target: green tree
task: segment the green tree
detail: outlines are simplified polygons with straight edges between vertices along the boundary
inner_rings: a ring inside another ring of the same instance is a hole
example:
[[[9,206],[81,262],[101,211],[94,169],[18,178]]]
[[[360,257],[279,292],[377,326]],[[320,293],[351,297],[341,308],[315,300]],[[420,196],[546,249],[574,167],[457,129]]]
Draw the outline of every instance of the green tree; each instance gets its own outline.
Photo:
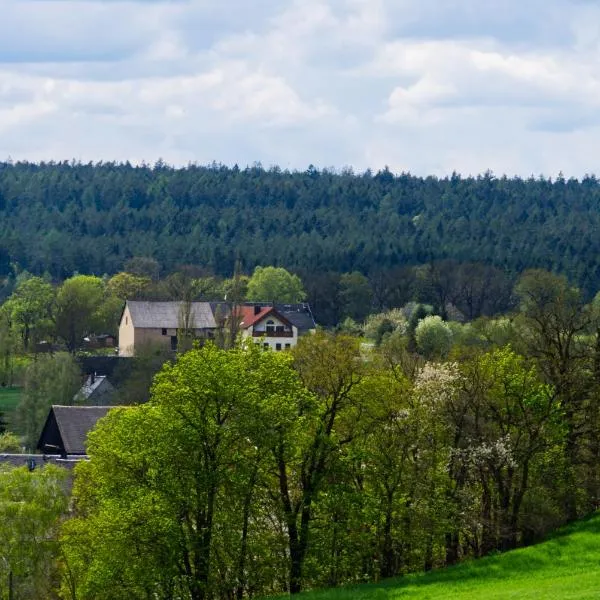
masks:
[[[563,404],[565,421],[568,429],[565,446],[566,476],[567,481],[564,500],[564,509],[567,519],[572,520],[587,511],[588,507],[578,507],[576,472],[582,461],[582,450],[585,438],[587,401],[592,385],[590,363],[591,352],[585,337],[592,331],[593,311],[584,304],[581,292],[578,288],[571,286],[565,277],[540,270],[525,271],[514,288],[520,302],[521,324],[524,329],[523,339],[528,354],[536,359],[548,382],[553,385]]]
[[[110,278],[106,285],[106,289],[107,293],[122,300],[139,298],[151,283],[150,277],[137,275],[125,272],[119,272]]]
[[[350,317],[357,321],[363,321],[367,315],[371,312],[373,299],[373,293],[368,279],[359,272],[355,271],[350,273],[345,273],[340,276],[339,289],[339,299],[342,315]]]
[[[18,331],[22,339],[23,347],[26,352],[30,349],[30,341],[40,341],[45,336],[51,334],[54,328],[53,318],[55,298],[55,291],[52,285],[40,277],[31,277],[20,282],[16,287],[13,293],[7,301],[5,306],[9,313],[13,325]]]
[[[354,435],[354,423],[360,413],[353,397],[353,390],[362,377],[362,365],[358,358],[359,349],[358,340],[344,335],[334,336],[318,332],[302,339],[294,351],[294,363],[303,383],[312,394],[312,399],[299,394],[288,396],[289,405],[280,407],[281,417],[272,440],[273,470],[276,474],[279,510],[283,515],[287,535],[289,558],[289,589],[291,593],[299,593],[303,586],[305,562],[309,548],[309,540],[313,527],[313,512],[319,495],[323,488],[333,460]]]
[[[67,480],[67,471],[53,465],[47,465],[30,472],[27,467],[15,468],[1,467],[0,472],[0,548],[0,590],[9,590],[7,595],[3,592],[2,597],[30,600],[54,597],[54,586],[57,580],[57,565],[60,553],[57,538],[60,523],[68,507]]]
[[[81,373],[75,361],[71,355],[66,353],[59,353],[52,355],[40,355],[26,367],[25,383],[16,412],[16,419],[20,429],[24,436],[25,446],[31,451],[35,450],[40,433],[51,406],[55,404],[60,405],[69,405],[73,403],[73,398],[81,383]]]
[[[20,439],[16,434],[9,432],[4,431],[0,431],[0,453],[20,453],[23,451]]]
[[[223,351],[211,344],[179,356],[176,363],[166,365],[156,378],[150,402],[141,406],[113,409],[90,436],[88,451],[92,460],[78,467],[73,494],[78,517],[65,525],[63,538],[69,573],[64,585],[76,598],[162,598],[183,597],[199,600],[219,594],[226,597],[243,595],[248,577],[259,579],[244,566],[259,556],[267,563],[271,548],[254,544],[252,531],[259,527],[264,515],[251,514],[256,509],[252,499],[259,472],[261,454],[254,440],[262,439],[280,416],[281,407],[289,405],[288,396],[295,397],[302,387],[290,365],[292,358],[289,353],[267,353],[254,346]],[[263,528],[272,536],[272,526]]]
[[[65,281],[59,289],[57,296],[57,310],[56,319],[57,333],[66,343],[69,351],[73,352],[82,342],[83,337],[88,334],[97,332],[97,327],[104,325],[99,317],[99,313],[105,296],[103,280],[97,277],[84,275],[77,275]]]
[[[452,346],[452,331],[448,324],[443,321],[439,315],[424,317],[417,325],[415,331],[415,338],[417,347],[419,351],[425,358],[430,359],[436,358],[441,359],[447,356]]]
[[[247,295],[247,299],[251,301],[268,302],[296,303],[302,301],[306,296],[300,278],[296,275],[289,272],[285,269],[280,267],[267,266],[265,267],[256,267],[248,283]]]

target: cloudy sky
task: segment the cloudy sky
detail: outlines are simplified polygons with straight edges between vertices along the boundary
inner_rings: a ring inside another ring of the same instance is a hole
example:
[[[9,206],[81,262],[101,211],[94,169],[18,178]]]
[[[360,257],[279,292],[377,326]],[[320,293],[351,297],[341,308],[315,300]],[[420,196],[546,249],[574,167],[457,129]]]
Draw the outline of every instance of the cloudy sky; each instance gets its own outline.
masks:
[[[496,173],[577,176],[600,171],[600,2],[577,0],[141,0],[0,0],[0,159],[48,160],[52,159],[156,161],[159,157],[172,164],[220,162],[304,169],[311,163],[319,167],[389,168],[418,174],[477,173],[490,169]]]

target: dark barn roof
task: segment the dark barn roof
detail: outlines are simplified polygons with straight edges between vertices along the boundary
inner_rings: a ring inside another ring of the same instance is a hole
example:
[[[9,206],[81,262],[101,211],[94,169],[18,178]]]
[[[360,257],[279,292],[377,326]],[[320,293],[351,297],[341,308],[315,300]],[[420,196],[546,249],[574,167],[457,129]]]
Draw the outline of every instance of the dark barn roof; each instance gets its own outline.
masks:
[[[54,405],[51,409],[39,439],[38,449],[43,452],[51,454],[72,455],[86,455],[85,447],[87,435],[94,427],[99,419],[105,416],[112,406],[64,406]]]

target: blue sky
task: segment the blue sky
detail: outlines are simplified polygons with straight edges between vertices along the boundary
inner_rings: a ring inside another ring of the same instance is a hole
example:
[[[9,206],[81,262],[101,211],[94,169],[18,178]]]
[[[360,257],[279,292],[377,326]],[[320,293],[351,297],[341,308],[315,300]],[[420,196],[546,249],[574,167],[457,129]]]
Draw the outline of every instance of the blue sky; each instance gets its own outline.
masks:
[[[389,168],[418,174],[479,173],[489,169],[498,174],[580,176],[600,172],[600,71],[600,3],[581,0],[181,0],[160,1],[0,0],[0,159],[55,160],[122,160],[153,162],[159,158],[174,164],[220,162],[304,169],[311,163],[320,167]]]

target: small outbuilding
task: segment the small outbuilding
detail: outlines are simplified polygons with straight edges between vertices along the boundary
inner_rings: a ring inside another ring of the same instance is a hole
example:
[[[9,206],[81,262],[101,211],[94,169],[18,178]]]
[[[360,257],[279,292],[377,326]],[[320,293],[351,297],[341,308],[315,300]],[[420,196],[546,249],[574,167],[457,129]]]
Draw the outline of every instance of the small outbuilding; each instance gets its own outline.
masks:
[[[107,414],[112,406],[67,406],[53,405],[46,420],[37,445],[38,450],[45,454],[60,455],[64,458],[68,456],[86,456],[86,442],[88,433],[93,429],[98,421]]]

